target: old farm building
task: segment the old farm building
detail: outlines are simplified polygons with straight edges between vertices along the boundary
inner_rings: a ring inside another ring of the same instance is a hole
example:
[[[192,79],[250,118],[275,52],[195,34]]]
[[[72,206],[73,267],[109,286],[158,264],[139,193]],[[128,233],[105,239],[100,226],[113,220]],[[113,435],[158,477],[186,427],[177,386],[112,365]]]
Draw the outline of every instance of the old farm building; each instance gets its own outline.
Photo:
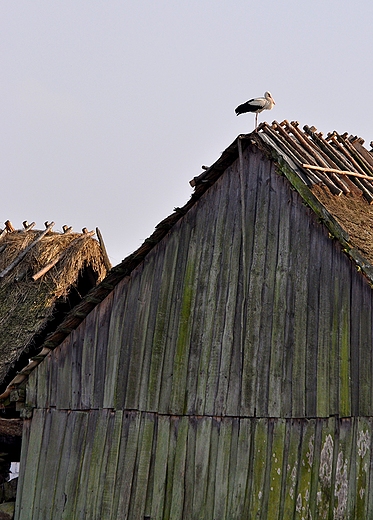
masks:
[[[55,330],[57,326],[90,289],[103,279],[107,271],[105,264],[106,258],[98,242],[92,238],[93,233],[85,230],[81,233],[72,232],[71,228],[65,227],[63,233],[53,232],[53,223],[46,223],[44,231],[34,230],[35,223],[29,224],[25,221],[22,230],[16,230],[8,220],[0,233],[0,321],[1,325],[0,348],[0,390],[4,407],[0,412],[0,484],[7,480],[10,462],[19,461],[20,453],[22,425],[19,412],[28,413],[24,406],[24,389],[20,384],[27,376],[26,364],[31,368],[38,364],[41,346],[49,333]],[[0,502],[9,498],[9,487],[14,488],[13,481],[11,487],[7,484],[0,486]]]
[[[189,202],[157,226],[155,232],[137,251],[111,270],[105,280],[90,292],[43,343],[36,368],[24,368],[27,379],[20,474],[15,519],[185,519],[206,520],[350,518],[373,518],[372,430],[373,426],[372,285],[373,279],[373,156],[356,137],[334,133],[326,137],[311,128],[285,122],[261,125],[257,133],[239,136],[215,164],[191,182],[196,187]],[[18,394],[26,382],[12,381],[7,391]]]

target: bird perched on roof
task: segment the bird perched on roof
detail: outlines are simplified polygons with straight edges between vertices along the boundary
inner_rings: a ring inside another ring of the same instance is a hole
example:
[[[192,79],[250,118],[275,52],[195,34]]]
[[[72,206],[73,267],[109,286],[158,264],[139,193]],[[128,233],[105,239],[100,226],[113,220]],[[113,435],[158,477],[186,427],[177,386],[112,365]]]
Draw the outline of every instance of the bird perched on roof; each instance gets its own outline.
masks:
[[[260,97],[252,99],[238,106],[235,110],[236,116],[244,113],[251,112],[256,114],[255,123],[255,128],[257,128],[258,114],[264,110],[271,110],[275,104],[275,102],[270,92],[266,91],[264,97]]]

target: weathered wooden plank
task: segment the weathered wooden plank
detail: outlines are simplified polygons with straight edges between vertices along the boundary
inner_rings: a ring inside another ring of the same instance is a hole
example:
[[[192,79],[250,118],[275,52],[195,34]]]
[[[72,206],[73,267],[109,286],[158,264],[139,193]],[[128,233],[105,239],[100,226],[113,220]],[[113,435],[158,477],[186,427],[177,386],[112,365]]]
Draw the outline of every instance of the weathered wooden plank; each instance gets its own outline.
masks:
[[[207,488],[205,497],[205,501],[200,516],[204,520],[214,518],[213,514],[214,510],[215,486],[215,480],[217,461],[219,438],[220,421],[215,418],[212,418],[212,426],[210,436],[210,449],[207,474],[208,474],[207,483]]]
[[[46,357],[42,363],[38,366],[37,371],[37,403],[40,408],[46,408],[49,406],[50,394],[50,384],[49,384],[51,364],[54,361],[50,359],[51,354]]]
[[[131,274],[128,284],[128,290],[125,308],[123,314],[122,319],[124,323],[119,340],[120,349],[115,353],[118,357],[118,369],[114,401],[114,407],[117,409],[125,409],[126,390],[128,377],[128,370],[133,349],[139,346],[133,344],[133,334],[139,308],[138,303],[140,297],[139,293],[141,281],[141,276],[143,272],[143,263]]]
[[[71,386],[72,376],[72,351],[70,342],[66,340],[61,344],[58,356],[58,363],[54,366],[57,370],[57,377],[53,384],[56,390],[56,408],[65,410],[70,409],[72,400],[71,395],[72,390]],[[63,384],[63,382],[67,382],[67,384]]]
[[[335,446],[335,436],[336,424],[334,418],[330,418],[323,423],[321,439],[321,450],[319,456],[319,467],[317,493],[316,508],[316,512],[315,517],[320,519],[332,517],[332,503],[334,487],[335,465],[333,473],[333,465]]]
[[[292,358],[291,345],[285,340],[286,328],[286,321],[290,319],[291,312],[287,305],[287,294],[288,272],[290,249],[289,245],[290,237],[290,229],[291,199],[289,199],[282,205],[281,212],[281,216],[278,227],[278,245],[276,262],[275,267],[275,283],[273,303],[273,310],[270,365],[269,369],[270,373],[268,389],[268,415],[272,417],[278,417],[283,412],[286,417],[291,407],[288,403],[291,395],[291,378]],[[283,405],[282,400],[285,400],[285,406]]]
[[[299,448],[301,444],[302,434],[302,421],[297,419],[289,419],[286,424],[286,429],[284,461],[285,472],[284,476],[282,496],[282,514],[284,519],[289,518],[294,518],[295,511],[296,507],[297,489],[300,462],[299,457]]]
[[[319,308],[320,274],[322,253],[320,239],[319,235],[321,227],[314,217],[310,222],[310,232],[308,282],[308,303],[306,332],[307,338],[306,364],[307,370],[306,369],[305,385],[307,390],[306,394],[305,413],[307,417],[317,417],[317,380],[318,376],[317,371],[318,352]]]
[[[102,485],[101,508],[99,518],[110,520],[113,509],[113,504],[116,487],[117,474],[120,470],[118,466],[122,429],[123,416],[124,414],[121,410],[117,410],[114,415],[114,417],[109,418],[113,423],[110,433],[109,443],[107,441],[105,449],[108,452],[104,456],[107,460],[104,476],[104,481]]]
[[[95,468],[93,467],[92,460],[97,460],[97,448],[98,426],[102,426],[102,414],[97,410],[91,410],[88,414],[88,421],[85,438],[84,448],[80,457],[81,465],[81,469],[77,485],[79,488],[79,493],[77,494],[74,512],[77,518],[84,517],[86,513],[87,509],[91,507],[92,495],[92,478],[90,472],[94,472]]]
[[[155,456],[153,476],[154,482],[151,509],[151,518],[155,520],[161,520],[165,517],[163,516],[165,496],[168,461],[168,454],[170,430],[170,420],[168,416],[161,416],[158,417],[157,430],[157,437],[155,451]]]
[[[348,258],[342,252],[341,246],[337,241],[333,241],[332,256],[332,262],[334,274],[333,277],[333,285],[330,286],[330,293],[329,298],[332,309],[331,326],[330,361],[331,359],[330,370],[329,392],[330,412],[331,415],[336,415],[340,413],[339,381],[340,345],[340,306],[341,308],[339,293],[343,288],[342,284],[346,283],[346,279],[341,282],[339,274],[341,261],[346,262]]]
[[[281,199],[280,195],[282,186],[278,181],[278,175],[274,170],[274,166],[272,165],[269,179],[267,182],[268,215],[265,263],[262,284],[262,304],[260,322],[260,345],[258,350],[257,371],[257,384],[256,393],[258,397],[256,407],[256,415],[260,417],[267,417],[269,413],[269,389],[271,376],[270,369],[274,367],[271,364],[271,344],[273,313],[274,302],[276,294],[276,265],[278,245],[278,233]]]
[[[204,334],[206,318],[205,308],[208,295],[208,290],[210,271],[212,256],[211,252],[213,243],[215,224],[217,216],[213,211],[212,197],[203,197],[199,202],[199,209],[201,213],[201,217],[196,220],[193,236],[199,249],[199,255],[198,269],[196,273],[196,278],[198,285],[193,306],[193,314],[188,365],[188,375],[186,383],[186,409],[188,414],[195,414],[197,409],[197,403],[199,411],[203,410],[203,395],[198,395],[197,389],[198,381],[199,367],[204,350]],[[204,223],[209,220],[209,227]]]
[[[217,215],[215,223],[213,243],[211,245],[211,261],[209,272],[208,284],[206,288],[207,294],[204,311],[205,315],[203,334],[201,338],[201,352],[199,361],[196,403],[196,414],[203,414],[207,410],[213,409],[213,404],[215,396],[211,386],[218,376],[218,358],[216,349],[213,346],[216,307],[217,303],[217,296],[219,288],[218,284],[220,268],[221,254],[224,241],[224,224],[227,204],[221,190],[216,195],[216,203],[218,204],[215,210]]]
[[[311,518],[310,505],[310,501],[312,482],[312,474],[314,454],[315,444],[315,439],[316,421],[311,419],[303,422],[301,446],[300,447],[300,459],[298,475],[298,483],[296,492],[295,509],[294,519],[301,520],[305,518]]]
[[[229,483],[231,474],[229,465],[230,461],[230,453],[232,434],[232,418],[223,418],[220,424],[218,449],[217,456],[215,477],[210,477],[215,479],[214,513],[214,518],[227,518],[228,495]]]
[[[297,192],[292,192],[293,203],[291,207],[290,253],[290,275],[292,286],[292,308],[286,319],[293,322],[289,325],[293,327],[292,335],[293,343],[292,368],[291,405],[292,417],[304,417],[306,413],[306,394],[307,390],[306,383],[306,356],[308,339],[305,332],[307,326],[308,292],[309,249],[310,235],[309,221],[310,217],[310,210],[304,207]],[[317,261],[314,257],[313,262]]]
[[[361,280],[360,285],[361,294],[360,309],[360,324],[356,323],[355,317],[351,318],[353,326],[358,326],[359,330],[359,378],[358,382],[359,386],[359,399],[358,416],[371,416],[373,411],[372,408],[372,390],[373,386],[372,375],[372,346],[373,342],[372,333],[372,307],[373,309],[372,289],[368,284],[365,278],[358,273],[352,273]]]
[[[114,293],[112,292],[100,304],[95,315],[95,338],[94,361],[94,366],[92,392],[91,400],[92,408],[99,408],[103,406],[104,388],[105,382],[106,360],[107,347],[109,332],[109,324],[113,306]],[[92,319],[93,315],[89,317]]]
[[[360,337],[361,318],[362,290],[361,276],[351,275],[351,308],[352,312],[350,318],[351,322],[350,333],[350,361],[351,379],[350,383],[351,391],[351,413],[353,417],[359,415],[359,403],[360,381],[359,373],[361,344],[360,346],[361,336]],[[366,361],[364,358],[364,364]]]
[[[86,320],[84,320],[77,329],[72,332],[70,336],[71,360],[71,407],[73,410],[77,410],[81,409],[81,391],[82,379],[81,375],[82,367],[82,355],[85,331],[86,324]],[[102,387],[102,393],[105,391]]]
[[[175,453],[172,482],[172,491],[170,513],[170,518],[180,519],[184,518],[183,513],[185,490],[185,468],[186,462],[187,440],[189,421],[189,417],[183,416],[180,420],[178,425],[177,438]]]
[[[281,494],[283,475],[283,464],[286,428],[286,423],[284,419],[273,419],[273,435],[270,456],[271,457],[267,459],[270,466],[267,471],[270,471],[269,479],[268,502],[267,514],[266,518],[281,518]]]
[[[141,412],[125,412],[123,419],[122,436],[118,461],[118,467],[122,468],[117,476],[116,487],[116,491],[114,498],[111,518],[113,520],[117,518],[128,518],[128,514],[130,499],[132,491],[134,471],[137,453],[141,448],[138,444],[141,421]]]
[[[353,316],[353,312],[351,308],[351,267],[350,262],[341,262],[339,273],[339,282],[338,293],[340,309],[339,318],[339,397],[340,403],[339,414],[343,417],[349,417],[351,414],[351,387],[350,383],[351,377],[351,371],[350,358],[351,354],[350,347],[351,316]]]
[[[241,414],[245,416],[254,416],[257,405],[260,398],[257,394],[258,384],[258,363],[261,358],[261,349],[263,346],[260,341],[260,328],[262,305],[262,284],[264,277],[264,272],[266,249],[266,242],[268,227],[268,189],[269,173],[267,167],[267,163],[259,161],[256,171],[258,182],[256,193],[256,210],[254,230],[254,239],[247,296],[246,329],[242,375]]]
[[[330,365],[335,361],[330,358],[332,322],[332,312],[330,300],[330,296],[333,286],[333,274],[334,270],[332,264],[332,249],[330,246],[331,238],[328,238],[327,230],[323,228],[322,232],[319,233],[319,241],[321,245],[320,259],[316,259],[320,264],[319,295],[318,337],[317,354],[317,417],[328,417],[330,413],[330,376],[331,372]]]
[[[118,375],[118,367],[119,357],[117,351],[119,345],[121,345],[122,333],[125,326],[125,320],[123,320],[123,313],[125,312],[128,287],[128,278],[124,278],[114,289],[113,310],[110,317],[109,332],[106,356],[106,364],[103,406],[105,408],[114,408],[115,392]]]
[[[110,431],[109,427],[112,423],[111,418],[111,411],[104,409],[100,409],[98,415],[97,423],[95,423],[95,431],[88,431],[93,438],[92,450],[90,460],[90,464],[87,470],[89,473],[87,484],[85,514],[86,518],[99,518],[101,507],[101,500],[105,474],[105,470],[107,455],[106,449],[109,445],[110,441]],[[96,493],[99,488],[100,493]]]
[[[172,299],[174,279],[177,268],[177,262],[178,253],[179,239],[174,233],[169,236],[169,240],[166,248],[163,266],[162,267],[162,278],[158,303],[156,320],[154,328],[150,367],[148,380],[147,401],[147,411],[158,411],[159,405],[159,398],[161,390],[163,365],[168,336],[170,314],[174,303]]]
[[[139,409],[139,399],[141,380],[141,366],[142,368],[145,352],[146,337],[148,326],[148,319],[152,303],[152,286],[154,282],[154,257],[155,251],[148,260],[148,257],[144,261],[142,270],[139,274],[140,278],[140,284],[138,300],[136,304],[138,308],[136,314],[133,331],[132,346],[128,361],[128,376],[127,380],[124,404],[124,409]]]
[[[192,520],[198,520],[208,518],[206,510],[208,483],[208,475],[210,451],[212,424],[213,421],[211,417],[201,417],[196,419],[196,431],[195,456],[193,461],[194,471],[194,486],[193,509]]]
[[[161,293],[162,275],[166,246],[164,240],[157,245],[156,249],[149,254],[145,260],[146,265],[152,262],[153,279],[149,304],[150,308],[146,323],[144,323],[145,334],[144,339],[144,353],[142,365],[139,369],[139,377],[140,381],[139,394],[139,409],[143,410],[147,410],[149,377],[152,357],[154,333],[157,319],[159,298]]]
[[[241,334],[235,335],[235,317],[236,313],[240,314],[241,308],[241,304],[237,300],[240,274],[241,236],[241,213],[236,204],[238,189],[238,173],[234,170],[231,174],[235,173],[235,177],[231,181],[229,193],[229,198],[230,202],[228,207],[227,220],[231,224],[225,231],[228,239],[225,251],[227,258],[226,268],[228,273],[225,309],[224,326],[222,332],[222,343],[219,374],[219,380],[215,402],[215,415],[226,415],[228,407],[232,414],[232,402],[228,396],[228,389],[230,388],[236,396],[234,410],[237,413],[239,402],[239,396],[235,393],[240,391],[240,372],[236,373],[235,369],[231,370],[232,363],[237,368],[238,360],[240,364],[241,357],[239,349],[241,345]],[[233,358],[238,355],[239,360]],[[236,392],[232,389],[235,388]]]
[[[370,435],[370,442],[369,444],[370,448],[370,452],[368,456],[370,462],[366,468],[367,473],[369,476],[367,498],[366,497],[367,507],[367,513],[366,518],[370,518],[373,517],[373,456],[372,458],[373,450],[373,435]],[[373,432],[373,419],[369,418],[370,427],[370,431]],[[358,446],[358,450],[362,448],[362,446]]]
[[[271,440],[268,434],[268,419],[257,419],[255,424],[254,443],[253,455],[252,476],[251,499],[250,505],[248,513],[248,518],[264,518],[266,513],[264,501],[266,493],[266,474],[268,461],[267,456],[267,452],[268,444]]]
[[[37,407],[37,396],[38,370],[33,370],[35,371],[32,371],[28,378],[26,388],[26,404],[31,407]],[[45,358],[42,362],[46,362]]]
[[[187,261],[187,256],[193,224],[190,219],[188,215],[178,222],[178,226],[182,226],[182,232],[179,230],[179,240],[173,285],[170,297],[172,304],[169,308],[169,312],[167,328],[165,355],[163,361],[160,387],[159,392],[159,411],[162,413],[183,413],[184,408],[185,390],[185,381],[189,352],[188,327],[190,307],[190,287],[185,286],[185,272]],[[184,291],[185,289],[187,293],[186,299]],[[187,283],[191,283],[190,278]],[[176,391],[175,395],[172,394]]]
[[[369,495],[369,473],[371,461],[372,418],[360,417],[355,419],[356,425],[356,432],[354,440],[355,446],[355,456],[351,463],[356,465],[356,479],[354,483],[350,478],[351,493],[352,491],[355,495],[355,518],[369,518],[372,516],[368,509]],[[356,487],[353,485],[356,481]]]
[[[80,491],[79,483],[82,470],[84,453],[85,451],[89,412],[74,411],[69,414],[67,428],[72,430],[71,445],[67,446],[68,452],[63,454],[68,460],[68,467],[64,483],[64,490],[62,496],[64,502],[61,516],[61,520],[68,520],[73,519],[76,511],[76,505]]]
[[[23,493],[29,493],[32,495],[34,490],[32,485],[26,481],[26,477],[29,477],[30,475],[27,470],[27,458],[30,453],[34,456],[33,451],[29,452],[30,446],[31,424],[31,420],[26,418],[23,422],[22,441],[20,459],[20,467],[24,469],[20,472],[18,480],[17,489],[15,508],[15,518],[22,518],[21,514],[21,509],[23,502]],[[28,484],[30,486],[28,489]],[[30,500],[30,497],[27,499]],[[41,443],[41,435],[40,438]],[[24,513],[28,511],[26,510]],[[24,514],[23,518],[25,518]]]

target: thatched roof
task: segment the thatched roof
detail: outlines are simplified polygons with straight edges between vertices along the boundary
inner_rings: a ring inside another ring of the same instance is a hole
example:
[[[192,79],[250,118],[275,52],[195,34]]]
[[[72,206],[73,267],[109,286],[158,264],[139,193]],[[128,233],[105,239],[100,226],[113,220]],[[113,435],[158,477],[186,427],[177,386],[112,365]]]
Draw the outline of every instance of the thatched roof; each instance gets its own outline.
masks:
[[[1,328],[0,343],[0,389],[4,387],[15,374],[17,370],[27,364],[28,358],[35,354],[48,333],[52,331],[88,290],[103,279],[106,274],[103,252],[98,241],[92,238],[93,233],[52,232],[52,224],[47,223],[44,231],[29,229],[26,224],[24,230],[15,230],[8,221],[6,228],[0,232],[0,324]]]

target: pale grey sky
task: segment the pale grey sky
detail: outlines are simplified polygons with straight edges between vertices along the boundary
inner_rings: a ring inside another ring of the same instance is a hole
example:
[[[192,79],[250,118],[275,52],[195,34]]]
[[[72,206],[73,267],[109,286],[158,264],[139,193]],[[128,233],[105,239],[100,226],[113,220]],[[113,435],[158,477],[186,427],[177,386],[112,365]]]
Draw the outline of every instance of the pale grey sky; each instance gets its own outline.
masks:
[[[36,221],[39,229],[46,220],[57,222],[54,230],[60,230],[63,224],[72,225],[75,230],[101,228],[112,262],[116,264],[140,245],[157,223],[187,201],[192,193],[188,180],[201,173],[201,165],[214,162],[239,133],[251,132],[254,124],[254,115],[235,116],[234,109],[237,105],[270,89],[276,103],[274,110],[259,115],[261,121],[297,120],[326,132],[333,130],[360,135],[369,143],[373,138],[372,73],[373,39],[372,34],[373,2],[369,0],[349,2],[342,0],[286,1],[152,0],[4,0],[0,3],[1,129],[1,155],[2,201],[0,225],[8,218],[19,228],[23,220]]]

